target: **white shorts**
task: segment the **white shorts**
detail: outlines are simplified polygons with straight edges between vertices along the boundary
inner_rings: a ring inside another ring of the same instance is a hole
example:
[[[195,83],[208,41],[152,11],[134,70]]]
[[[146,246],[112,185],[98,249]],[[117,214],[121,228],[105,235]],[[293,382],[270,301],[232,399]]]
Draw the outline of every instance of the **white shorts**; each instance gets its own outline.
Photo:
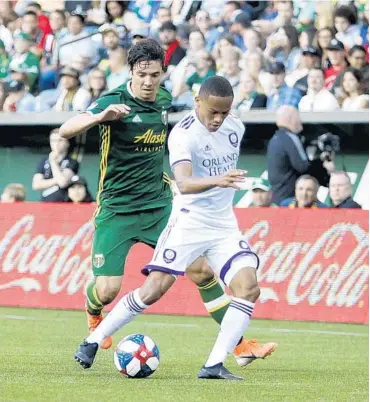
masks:
[[[184,275],[187,268],[199,257],[204,256],[213,270],[227,286],[237,273],[244,267],[252,267],[257,269],[259,264],[258,256],[251,250],[249,244],[241,233],[237,228],[221,229],[207,225],[191,213],[186,210],[181,211],[172,215],[166,227],[160,236],[151,261],[142,271],[146,276],[151,271],[160,271],[175,275]]]

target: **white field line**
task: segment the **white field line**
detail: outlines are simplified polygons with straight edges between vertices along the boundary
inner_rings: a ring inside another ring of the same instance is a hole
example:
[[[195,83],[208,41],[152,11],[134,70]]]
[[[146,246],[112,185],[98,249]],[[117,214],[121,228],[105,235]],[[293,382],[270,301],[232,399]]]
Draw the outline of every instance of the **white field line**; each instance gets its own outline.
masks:
[[[271,328],[255,327],[251,327],[252,331],[266,332],[293,333],[312,334],[340,336],[370,337],[368,333],[356,332],[333,331],[327,330],[294,329],[280,328]],[[0,315],[0,319],[6,319],[36,321],[47,321],[68,322],[69,320],[61,318],[50,319],[46,319],[41,317],[32,316],[14,315]],[[140,325],[154,327],[163,327],[168,328],[172,327],[187,328],[201,328],[201,326],[196,324],[174,323],[162,323],[140,322]]]

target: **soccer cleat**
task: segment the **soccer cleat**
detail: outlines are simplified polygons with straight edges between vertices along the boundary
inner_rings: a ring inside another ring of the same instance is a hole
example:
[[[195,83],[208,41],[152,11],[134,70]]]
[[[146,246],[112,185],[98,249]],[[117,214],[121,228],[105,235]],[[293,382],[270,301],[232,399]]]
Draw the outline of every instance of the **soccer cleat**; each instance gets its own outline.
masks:
[[[86,310],[88,322],[88,328],[90,333],[92,333],[98,326],[102,321],[104,317],[103,316],[101,312],[99,315],[93,315],[91,314]],[[103,349],[109,349],[112,345],[112,337],[110,336],[106,338],[105,338],[101,345],[99,346]]]
[[[255,340],[248,341],[243,338],[242,342],[238,345],[234,349],[233,353],[237,362],[239,366],[244,367],[252,363],[254,360],[259,358],[264,359],[275,351],[278,345],[275,343],[271,342],[264,344],[260,344]]]
[[[200,371],[198,375],[199,380],[200,379],[214,379],[235,380],[244,380],[244,378],[239,376],[234,375],[227,370],[223,365],[222,362],[211,367],[207,367],[203,366]]]
[[[85,369],[90,368],[92,365],[94,361],[99,345],[96,343],[89,343],[85,341],[78,347],[74,357],[77,362]]]

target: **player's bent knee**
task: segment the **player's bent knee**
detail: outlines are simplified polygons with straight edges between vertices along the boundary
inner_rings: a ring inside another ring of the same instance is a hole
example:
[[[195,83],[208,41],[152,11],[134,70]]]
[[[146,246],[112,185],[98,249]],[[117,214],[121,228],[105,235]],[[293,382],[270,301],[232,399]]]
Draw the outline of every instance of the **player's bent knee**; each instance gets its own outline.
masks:
[[[170,274],[158,271],[152,271],[140,289],[140,293],[139,294],[141,299],[144,304],[149,305],[153,304],[161,298],[169,289],[175,281],[176,279]]]
[[[122,279],[121,277],[98,277],[96,281],[96,287],[98,296],[102,304],[105,305],[110,304],[116,297],[120,291],[121,287]]]
[[[259,298],[260,294],[260,289],[258,285],[256,276],[255,269],[251,268],[246,268],[237,273],[229,285],[231,290],[234,297],[243,298],[241,299],[247,300],[251,302],[255,302]]]
[[[214,273],[208,265],[205,259],[203,258],[199,258],[195,261],[187,268],[186,273],[190,280],[191,279],[195,284],[199,285],[213,278],[214,277]]]

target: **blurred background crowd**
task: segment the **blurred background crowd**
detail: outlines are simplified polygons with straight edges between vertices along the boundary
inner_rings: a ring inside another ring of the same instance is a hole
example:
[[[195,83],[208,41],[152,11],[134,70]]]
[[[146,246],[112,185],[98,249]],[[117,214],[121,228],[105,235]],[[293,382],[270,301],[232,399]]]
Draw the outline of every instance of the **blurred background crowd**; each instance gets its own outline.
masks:
[[[283,1],[228,1],[224,0],[184,1],[87,1],[41,0],[37,2],[20,0],[16,1],[0,1],[0,112],[60,111],[79,111],[85,109],[104,92],[112,89],[128,80],[127,53],[129,48],[139,40],[149,37],[157,38],[166,50],[167,71],[162,84],[173,94],[173,110],[192,108],[195,94],[205,79],[216,74],[226,77],[233,85],[235,92],[234,108],[241,112],[256,108],[276,109],[281,105],[290,105],[302,111],[362,110],[368,108],[368,22],[369,6],[366,0],[346,1],[321,1],[305,0]]]

